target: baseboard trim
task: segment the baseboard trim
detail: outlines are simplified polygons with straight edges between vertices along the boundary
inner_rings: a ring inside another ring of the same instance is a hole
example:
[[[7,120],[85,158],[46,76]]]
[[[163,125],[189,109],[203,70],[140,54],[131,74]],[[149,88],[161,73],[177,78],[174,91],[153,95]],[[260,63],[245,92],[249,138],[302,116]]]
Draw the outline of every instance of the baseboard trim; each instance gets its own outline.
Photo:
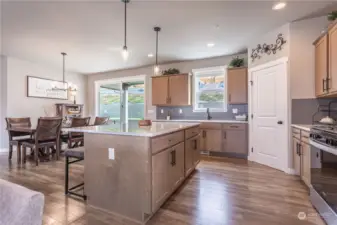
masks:
[[[8,153],[8,149],[6,148],[0,148],[0,153]]]
[[[291,168],[289,168],[284,171],[284,172],[291,175],[296,175],[296,173],[295,169]]]

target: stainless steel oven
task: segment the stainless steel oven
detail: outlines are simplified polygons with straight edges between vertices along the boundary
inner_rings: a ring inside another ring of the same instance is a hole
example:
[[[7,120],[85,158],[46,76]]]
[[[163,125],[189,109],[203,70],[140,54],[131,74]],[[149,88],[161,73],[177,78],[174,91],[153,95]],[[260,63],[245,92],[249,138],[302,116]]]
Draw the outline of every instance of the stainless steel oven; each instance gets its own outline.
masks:
[[[311,156],[311,177],[310,198],[313,205],[328,225],[337,225],[337,136],[334,132],[320,129],[313,129],[310,134]]]

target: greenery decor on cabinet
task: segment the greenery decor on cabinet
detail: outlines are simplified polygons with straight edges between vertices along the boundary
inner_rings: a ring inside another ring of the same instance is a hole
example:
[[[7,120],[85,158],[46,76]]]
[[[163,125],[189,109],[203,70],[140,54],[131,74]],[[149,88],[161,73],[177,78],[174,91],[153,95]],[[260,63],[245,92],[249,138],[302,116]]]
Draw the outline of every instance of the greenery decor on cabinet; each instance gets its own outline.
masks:
[[[337,11],[334,11],[328,14],[328,20],[331,21],[335,21],[337,18]]]
[[[230,68],[236,68],[244,66],[244,60],[243,58],[235,57],[231,60],[231,61],[229,65]]]
[[[179,70],[175,68],[169,68],[168,70],[164,70],[162,73],[162,75],[167,75],[180,74],[180,70]]]

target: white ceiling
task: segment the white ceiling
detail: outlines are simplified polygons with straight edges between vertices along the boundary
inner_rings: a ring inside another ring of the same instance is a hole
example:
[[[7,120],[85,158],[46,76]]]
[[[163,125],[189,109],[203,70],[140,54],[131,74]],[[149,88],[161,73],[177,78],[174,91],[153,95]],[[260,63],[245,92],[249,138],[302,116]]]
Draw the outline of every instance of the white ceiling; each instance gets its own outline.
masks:
[[[155,52],[155,33],[152,28],[156,25],[162,26],[162,30],[159,35],[159,59],[161,63],[165,62],[197,59],[232,54],[244,51],[252,39],[261,35],[265,32],[291,21],[297,20],[329,6],[333,1],[306,1],[288,2],[286,9],[274,12],[271,8],[275,1],[150,1],[132,0],[128,5],[128,47],[130,51],[130,58],[124,63],[120,53],[123,43],[123,12],[123,5],[120,1],[104,2],[14,2],[2,2],[2,42],[3,54],[57,67],[61,66],[61,57],[60,52],[64,51],[68,53],[67,62],[67,70],[83,73],[92,73],[154,64],[154,58],[148,58],[146,54]],[[215,46],[211,49],[205,45],[209,42],[214,42]]]

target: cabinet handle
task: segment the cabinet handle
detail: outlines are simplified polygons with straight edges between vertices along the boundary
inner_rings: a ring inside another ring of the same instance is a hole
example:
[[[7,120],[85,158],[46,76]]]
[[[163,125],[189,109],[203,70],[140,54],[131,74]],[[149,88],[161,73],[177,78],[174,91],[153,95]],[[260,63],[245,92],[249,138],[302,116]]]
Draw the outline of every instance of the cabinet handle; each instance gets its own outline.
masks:
[[[228,126],[231,128],[240,128],[238,126],[230,125],[232,126]]]
[[[329,88],[329,83],[331,79],[330,78],[326,78],[326,83],[325,81],[326,85],[326,89],[324,90],[329,91],[330,87]]]
[[[224,139],[228,138],[227,137],[226,131],[224,131]]]
[[[228,97],[228,101],[231,102],[231,94],[229,94]]]
[[[317,151],[316,156],[318,159],[319,157],[319,153]]]
[[[195,139],[194,142],[194,150],[197,150],[197,139]]]
[[[296,143],[296,153],[299,157],[300,152],[299,154],[299,143]]]
[[[206,132],[207,131],[203,130],[203,138],[206,138]]]
[[[171,151],[171,165],[174,166],[176,165],[176,150],[172,150],[174,151]]]
[[[322,82],[323,92],[325,92],[325,79],[322,79]]]

